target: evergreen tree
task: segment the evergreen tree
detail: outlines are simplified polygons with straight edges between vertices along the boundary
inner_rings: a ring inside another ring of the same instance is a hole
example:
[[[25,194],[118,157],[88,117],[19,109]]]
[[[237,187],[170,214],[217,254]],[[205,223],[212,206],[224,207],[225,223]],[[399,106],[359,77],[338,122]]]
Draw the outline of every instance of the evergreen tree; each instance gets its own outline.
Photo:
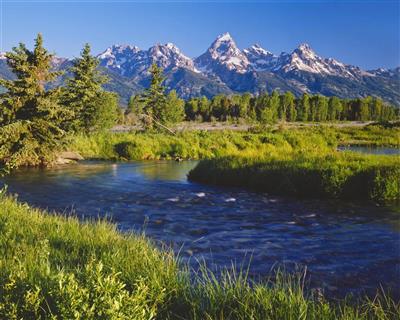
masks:
[[[151,80],[149,88],[145,91],[142,97],[144,104],[145,122],[145,126],[152,127],[154,120],[161,123],[167,123],[163,112],[166,106],[166,102],[165,87],[163,84],[164,81],[163,70],[154,63],[153,63],[149,71],[151,75]]]
[[[61,73],[51,71],[51,63],[53,55],[49,54],[43,46],[42,34],[38,34],[33,51],[28,50],[23,43],[6,54],[7,62],[11,70],[16,76],[16,80],[8,80],[0,79],[0,86],[5,88],[6,92],[0,95],[0,162],[11,166],[44,164],[51,160],[54,152],[62,144],[67,133],[63,128],[65,123],[71,116],[66,109],[59,105],[60,89],[47,89],[49,84]]]
[[[82,130],[86,132],[97,130],[101,128],[105,129],[113,125],[118,116],[117,97],[113,94],[105,91],[102,86],[108,81],[107,77],[103,76],[98,69],[99,61],[96,57],[92,56],[89,44],[85,44],[80,57],[74,60],[73,66],[71,70],[73,78],[68,79],[66,87],[64,91],[63,100],[64,104],[70,108],[74,113],[74,119],[70,126],[76,131]]]
[[[138,116],[142,114],[144,109],[144,104],[142,100],[141,95],[132,95],[128,103],[127,113],[130,114],[134,114],[132,115]]]

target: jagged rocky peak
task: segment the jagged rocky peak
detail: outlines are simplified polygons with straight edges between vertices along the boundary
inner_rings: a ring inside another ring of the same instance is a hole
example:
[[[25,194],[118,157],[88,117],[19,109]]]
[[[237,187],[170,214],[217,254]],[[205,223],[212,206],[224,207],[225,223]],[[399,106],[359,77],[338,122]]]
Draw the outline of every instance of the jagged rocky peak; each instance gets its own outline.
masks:
[[[244,50],[243,51],[247,58],[250,63],[250,66],[252,70],[259,71],[269,70],[275,66],[277,60],[277,56],[263,48],[258,44],[254,44],[254,45]]]
[[[310,46],[308,43],[303,43],[301,44],[293,51],[304,56],[308,57],[312,57],[316,56],[315,52]]]
[[[69,59],[57,56],[53,56],[51,60],[51,65],[52,63],[53,67],[58,68],[62,66],[65,62],[70,61]]]
[[[132,60],[135,60],[136,56],[142,51],[138,47],[129,45],[122,45],[116,44],[118,45],[113,45],[100,54],[98,56],[101,65],[110,69],[122,75],[128,75],[128,70],[130,69]]]
[[[156,62],[160,66],[165,69],[169,69],[184,68],[197,72],[196,68],[195,68],[193,60],[186,56],[181,51],[175,44],[171,43],[167,43],[163,45],[157,44],[148,50],[148,55],[151,62]]]
[[[229,33],[224,33],[217,37],[217,38],[211,45],[206,52],[195,60],[196,65],[200,70],[208,72],[214,72],[216,68],[222,66],[226,68],[231,71],[235,71],[241,73],[246,72],[249,64],[249,62],[246,56],[237,46],[235,42]]]
[[[291,54],[283,53],[281,54],[276,65],[275,70],[280,70],[284,72],[296,72],[301,71],[325,75],[339,76],[353,78],[361,75],[361,70],[346,65],[331,58],[328,59],[318,56],[309,44],[303,43],[296,48]]]
[[[248,54],[256,55],[261,56],[273,56],[273,54],[269,51],[260,46],[258,43],[257,43],[244,50],[245,53]]]
[[[138,47],[129,45],[120,45],[116,44],[118,45],[113,45],[105,50],[105,51],[98,55],[99,60],[110,59],[118,59],[119,56],[128,56],[126,55],[132,56],[141,50]]]

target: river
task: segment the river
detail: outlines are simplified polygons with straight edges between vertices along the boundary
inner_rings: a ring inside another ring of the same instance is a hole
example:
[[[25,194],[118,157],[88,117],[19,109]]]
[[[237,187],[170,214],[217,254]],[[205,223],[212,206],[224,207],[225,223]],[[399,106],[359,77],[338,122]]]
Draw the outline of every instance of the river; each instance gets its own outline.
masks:
[[[48,169],[24,169],[16,171],[5,179],[11,193],[17,193],[19,201],[25,201],[32,205],[63,213],[76,215],[83,219],[107,216],[112,221],[116,223],[122,232],[129,231],[145,232],[150,238],[171,245],[184,261],[196,267],[199,260],[204,259],[208,266],[214,270],[231,266],[232,261],[238,265],[250,265],[250,275],[257,279],[270,275],[271,268],[283,267],[289,272],[307,266],[307,277],[310,288],[321,288],[328,296],[341,297],[348,293],[373,295],[378,287],[392,288],[394,296],[400,296],[397,281],[400,277],[400,227],[398,207],[380,207],[370,203],[352,203],[337,201],[305,200],[273,196],[231,188],[212,187],[188,182],[185,175],[196,165],[195,161],[176,162],[172,161],[144,161],[127,163],[87,162]]]

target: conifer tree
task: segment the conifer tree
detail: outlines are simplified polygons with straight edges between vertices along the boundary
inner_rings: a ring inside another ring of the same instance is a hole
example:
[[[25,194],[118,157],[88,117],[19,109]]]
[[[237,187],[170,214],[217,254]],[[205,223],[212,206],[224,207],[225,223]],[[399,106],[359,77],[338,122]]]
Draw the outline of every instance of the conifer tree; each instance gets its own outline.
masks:
[[[60,89],[48,89],[48,85],[58,77],[60,72],[53,72],[51,63],[53,56],[43,46],[43,37],[38,33],[33,51],[28,50],[25,45],[21,43],[10,52],[6,53],[7,63],[11,70],[16,76],[16,80],[8,80],[0,79],[0,85],[5,88],[6,92],[0,95],[0,162],[11,166],[44,164],[51,160],[53,153],[62,143],[67,133],[62,127],[71,115],[59,103]]]
[[[73,66],[70,70],[72,74],[72,78],[67,80],[67,85],[64,91],[63,100],[64,104],[70,108],[74,113],[74,120],[69,124],[73,130],[78,131],[82,130],[86,132],[98,130],[100,128],[106,128],[112,126],[116,120],[118,112],[118,107],[117,98],[114,93],[106,92],[102,87],[108,80],[98,69],[99,62],[97,58],[91,55],[90,44],[85,44],[80,57],[74,60]]]
[[[165,86],[163,84],[164,80],[163,71],[156,63],[153,63],[149,71],[151,75],[151,80],[149,88],[145,91],[142,97],[143,98],[144,108],[145,115],[147,116],[145,125],[149,127],[153,127],[153,122],[154,120],[162,123],[166,121],[163,116],[163,109],[165,108],[166,104]]]

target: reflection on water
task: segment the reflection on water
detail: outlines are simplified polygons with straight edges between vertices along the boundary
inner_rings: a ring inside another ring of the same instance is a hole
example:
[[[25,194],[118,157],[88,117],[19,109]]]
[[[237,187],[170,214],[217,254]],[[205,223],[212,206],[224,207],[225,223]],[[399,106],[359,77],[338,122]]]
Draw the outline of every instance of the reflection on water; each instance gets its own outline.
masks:
[[[197,164],[197,161],[185,161],[178,164],[173,161],[153,161],[151,162],[142,162],[137,169],[138,172],[143,175],[148,179],[157,180],[178,180],[182,181],[186,180],[186,176],[189,171]]]
[[[256,277],[267,275],[273,265],[283,265],[290,271],[297,265],[307,265],[313,287],[321,287],[331,296],[341,296],[346,293],[366,292],[373,295],[381,283],[386,288],[391,287],[399,297],[398,280],[400,276],[400,256],[399,208],[377,207],[371,204],[353,204],[334,201],[301,200],[282,198],[230,188],[211,187],[187,182],[186,175],[196,162],[148,161],[127,163],[85,163],[45,170],[35,169],[21,170],[6,178],[10,192],[19,194],[19,199],[41,207],[59,211],[72,210],[80,217],[96,217],[107,214],[124,231],[145,231],[148,236],[165,242],[181,253],[183,259],[195,265],[197,259],[204,258],[211,268],[230,266],[232,260],[240,263],[251,255],[250,274]]]
[[[340,151],[350,151],[368,154],[383,155],[400,155],[400,149],[395,147],[383,147],[363,146],[353,146],[349,145],[351,146],[339,146],[338,149]]]

